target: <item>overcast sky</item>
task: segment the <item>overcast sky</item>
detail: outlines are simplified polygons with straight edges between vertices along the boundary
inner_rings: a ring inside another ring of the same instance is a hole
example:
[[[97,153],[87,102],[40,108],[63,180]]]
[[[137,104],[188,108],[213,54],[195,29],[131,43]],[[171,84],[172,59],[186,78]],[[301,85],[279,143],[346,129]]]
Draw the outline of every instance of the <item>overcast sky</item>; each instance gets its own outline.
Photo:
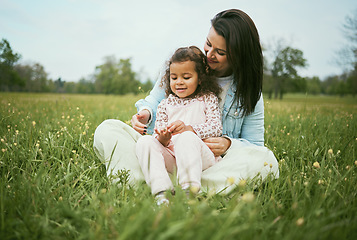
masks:
[[[130,58],[135,71],[140,72],[142,80],[149,78],[156,80],[165,62],[177,47],[196,45],[202,49],[210,26],[210,20],[217,13],[225,9],[236,8],[243,10],[253,19],[259,31],[262,43],[268,50],[281,38],[288,45],[302,50],[310,66],[298,73],[303,76],[318,76],[322,79],[329,75],[342,73],[342,67],[334,63],[336,53],[346,42],[342,29],[346,16],[351,15],[357,10],[357,1],[353,0],[167,0],[23,0],[0,0],[0,38],[8,39],[13,50],[22,55],[21,63],[37,62],[44,66],[50,78],[55,79],[60,77],[66,81],[77,81],[94,73],[95,67],[103,63],[105,56],[113,55],[117,58]],[[269,51],[264,54],[269,57]]]

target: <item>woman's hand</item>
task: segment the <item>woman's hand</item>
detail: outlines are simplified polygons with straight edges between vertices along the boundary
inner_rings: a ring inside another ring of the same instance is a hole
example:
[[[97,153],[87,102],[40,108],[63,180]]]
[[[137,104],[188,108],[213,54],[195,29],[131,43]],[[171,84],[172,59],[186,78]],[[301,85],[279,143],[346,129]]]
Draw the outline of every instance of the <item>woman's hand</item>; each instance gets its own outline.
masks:
[[[150,112],[147,110],[145,109],[132,116],[131,122],[132,126],[138,133],[142,134],[146,134],[147,128],[145,124],[147,124],[150,118]]]
[[[231,140],[227,138],[223,137],[210,137],[212,138],[207,138],[203,140],[205,143],[210,149],[213,152],[216,157],[219,156],[220,156],[225,153],[230,146],[231,144]]]

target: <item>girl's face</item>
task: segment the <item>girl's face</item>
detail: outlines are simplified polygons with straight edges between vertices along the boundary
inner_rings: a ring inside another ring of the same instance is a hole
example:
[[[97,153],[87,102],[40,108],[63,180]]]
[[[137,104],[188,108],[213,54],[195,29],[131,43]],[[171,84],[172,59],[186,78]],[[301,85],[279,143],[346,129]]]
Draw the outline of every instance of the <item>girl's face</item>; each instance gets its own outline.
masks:
[[[183,98],[187,97],[193,94],[196,90],[199,83],[198,76],[198,75],[195,69],[195,62],[191,61],[187,61],[183,62],[175,62],[171,63],[170,68],[170,87],[173,93],[175,93],[178,97]]]
[[[232,70],[229,63],[228,62],[227,57],[226,42],[224,38],[216,33],[215,28],[211,27],[207,37],[206,44],[205,42],[204,48],[210,68],[216,71],[216,73],[217,77],[221,77],[228,76],[232,74]]]

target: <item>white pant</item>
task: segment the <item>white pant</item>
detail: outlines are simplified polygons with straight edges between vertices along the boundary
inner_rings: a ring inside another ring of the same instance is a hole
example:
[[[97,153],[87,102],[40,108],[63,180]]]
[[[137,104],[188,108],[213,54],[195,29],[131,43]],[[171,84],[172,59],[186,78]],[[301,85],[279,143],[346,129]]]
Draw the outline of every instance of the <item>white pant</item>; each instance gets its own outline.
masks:
[[[205,191],[212,190],[219,192],[228,192],[234,188],[236,183],[243,179],[248,179],[253,178],[259,175],[260,179],[265,179],[271,173],[276,179],[279,175],[278,163],[273,153],[265,147],[248,144],[243,144],[237,140],[232,142],[232,146],[225,156],[217,163],[203,171],[201,175],[201,189]],[[130,171],[129,183],[135,185],[136,182],[146,180],[143,174],[136,153],[136,143],[142,136],[131,127],[119,120],[110,119],[103,122],[97,127],[94,136],[94,149],[99,159],[105,163],[108,175],[115,174],[120,170],[126,169]],[[226,179],[235,179],[234,184]]]
[[[170,178],[169,173],[177,172],[178,183],[183,187],[194,186],[201,188],[201,177],[202,171],[214,165],[216,161],[213,153],[196,134],[190,131],[187,131],[172,137],[172,141],[168,147],[164,147],[154,136],[143,136],[137,141],[136,148],[136,153],[143,173],[146,181],[151,188],[153,194],[163,191],[173,189],[173,185]]]

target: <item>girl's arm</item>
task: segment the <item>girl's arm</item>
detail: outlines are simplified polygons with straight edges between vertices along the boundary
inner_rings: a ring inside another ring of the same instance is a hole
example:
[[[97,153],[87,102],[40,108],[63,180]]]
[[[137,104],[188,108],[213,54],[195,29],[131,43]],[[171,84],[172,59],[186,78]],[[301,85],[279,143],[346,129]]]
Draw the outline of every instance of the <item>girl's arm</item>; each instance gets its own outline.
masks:
[[[164,146],[166,146],[169,144],[171,137],[171,133],[167,131],[168,119],[167,113],[165,105],[166,101],[164,100],[162,101],[161,101],[157,108],[156,120],[155,125],[155,133],[152,135],[157,138],[160,143]]]
[[[218,98],[215,95],[212,94],[204,96],[204,100],[206,105],[206,122],[203,124],[192,125],[192,127],[195,133],[202,139],[208,138],[211,137],[217,137],[222,135],[222,131],[221,114],[219,108],[218,102]]]

